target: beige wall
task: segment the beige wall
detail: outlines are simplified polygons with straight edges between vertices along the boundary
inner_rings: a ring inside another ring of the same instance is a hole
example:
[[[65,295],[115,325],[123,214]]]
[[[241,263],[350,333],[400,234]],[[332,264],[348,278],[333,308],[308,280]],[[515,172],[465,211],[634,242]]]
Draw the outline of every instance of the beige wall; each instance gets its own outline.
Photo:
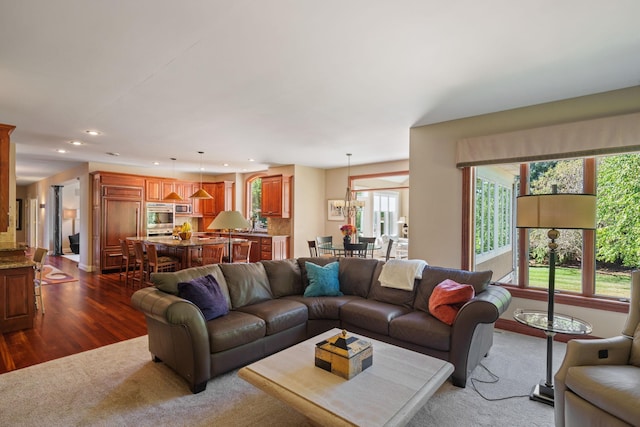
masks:
[[[290,241],[292,246],[291,256],[295,258],[309,256],[308,240],[313,240],[315,236],[323,234],[326,215],[326,201],[322,196],[325,192],[325,181],[326,171],[323,169],[301,166],[296,166],[293,187],[293,200],[295,201],[292,214],[293,218],[293,234]]]
[[[323,210],[324,226],[324,232],[320,235],[332,235],[334,240],[339,240],[343,238],[339,229],[341,225],[345,224],[345,221],[328,221],[327,208],[328,200],[333,199],[337,199],[344,200],[346,191],[348,167],[340,168],[326,170],[326,181],[324,206]],[[409,170],[409,160],[403,160],[399,161],[394,161],[352,166],[350,172],[352,176],[396,172]],[[315,235],[309,238],[315,238]]]
[[[410,166],[411,176],[410,199],[411,234],[409,256],[426,260],[433,265],[461,267],[461,196],[461,171],[455,167],[456,141],[462,138],[499,133],[622,114],[626,114],[640,111],[640,86],[631,88],[474,117],[414,128],[410,132]],[[584,318],[594,324],[594,334],[601,336],[619,335],[625,315],[569,306],[557,305],[557,311]],[[513,309],[520,307],[544,309],[545,303],[515,299],[503,318],[512,320]]]

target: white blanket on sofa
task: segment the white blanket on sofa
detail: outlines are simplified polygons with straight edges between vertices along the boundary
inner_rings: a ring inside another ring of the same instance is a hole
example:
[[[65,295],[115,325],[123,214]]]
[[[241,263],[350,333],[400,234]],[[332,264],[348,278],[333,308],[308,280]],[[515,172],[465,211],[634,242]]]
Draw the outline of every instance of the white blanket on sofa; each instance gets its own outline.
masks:
[[[405,290],[413,290],[415,279],[422,279],[422,272],[425,266],[428,265],[426,261],[420,260],[393,259],[386,262],[383,267],[379,279],[381,286]]]

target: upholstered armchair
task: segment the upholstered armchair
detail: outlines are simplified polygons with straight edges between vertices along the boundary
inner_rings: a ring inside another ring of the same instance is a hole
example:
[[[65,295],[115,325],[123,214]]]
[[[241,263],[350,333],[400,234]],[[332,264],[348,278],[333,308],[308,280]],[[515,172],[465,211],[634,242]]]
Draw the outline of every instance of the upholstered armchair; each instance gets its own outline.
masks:
[[[633,271],[631,281],[631,297],[629,313],[621,336],[611,338],[590,340],[586,339],[572,340],[568,342],[564,361],[555,376],[555,423],[557,427],[586,426],[617,426],[640,425],[640,271]]]

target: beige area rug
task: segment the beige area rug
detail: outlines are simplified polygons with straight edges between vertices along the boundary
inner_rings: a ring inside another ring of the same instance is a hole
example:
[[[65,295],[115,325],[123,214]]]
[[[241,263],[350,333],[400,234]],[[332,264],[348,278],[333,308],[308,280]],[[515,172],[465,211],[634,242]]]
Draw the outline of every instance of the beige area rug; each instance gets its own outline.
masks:
[[[210,381],[205,391],[196,395],[190,393],[185,382],[164,365],[151,362],[145,336],[0,375],[0,417],[2,425],[21,426],[303,426],[309,425],[304,417],[237,377],[237,370]],[[410,422],[409,426],[553,426],[553,408],[524,397],[494,401],[485,400],[468,384],[466,389],[456,388],[447,381]],[[528,395],[533,385],[545,375],[545,340],[498,330],[491,353],[484,364],[501,378],[496,384],[478,384],[478,388],[488,397],[500,398],[512,395]],[[556,370],[564,354],[564,344],[555,343]],[[471,375],[477,378],[491,379],[481,367]]]
[[[59,284],[63,283],[74,282],[78,280],[77,278],[68,274],[49,264],[45,264],[43,267],[43,281],[42,281],[44,285]]]

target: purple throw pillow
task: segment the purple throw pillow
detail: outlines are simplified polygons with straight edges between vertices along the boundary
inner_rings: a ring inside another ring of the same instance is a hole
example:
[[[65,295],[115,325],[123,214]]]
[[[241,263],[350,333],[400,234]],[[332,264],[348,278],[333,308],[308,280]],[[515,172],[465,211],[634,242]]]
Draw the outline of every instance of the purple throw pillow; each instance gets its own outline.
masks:
[[[215,278],[211,275],[207,275],[192,280],[189,282],[184,282],[178,283],[178,296],[188,300],[195,304],[202,312],[207,321],[227,314],[229,310],[227,302]]]

